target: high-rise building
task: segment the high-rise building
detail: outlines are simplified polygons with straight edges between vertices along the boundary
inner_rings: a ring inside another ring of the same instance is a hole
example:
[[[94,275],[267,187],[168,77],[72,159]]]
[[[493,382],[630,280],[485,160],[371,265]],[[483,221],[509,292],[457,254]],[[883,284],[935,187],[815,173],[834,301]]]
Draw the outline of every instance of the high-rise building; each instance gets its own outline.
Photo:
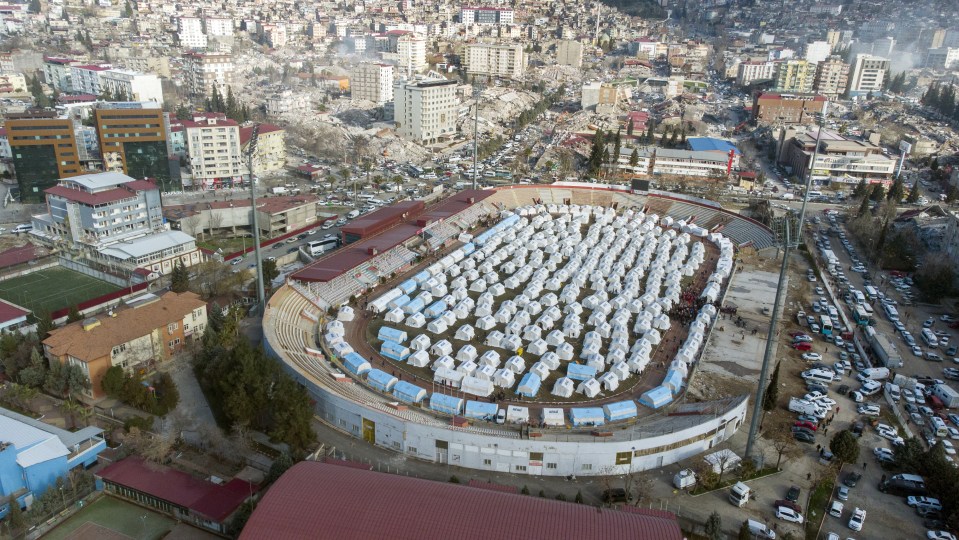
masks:
[[[812,91],[815,73],[815,66],[804,60],[790,60],[777,63],[776,85],[776,89],[783,92],[798,93],[807,93]]]
[[[806,48],[804,58],[807,62],[816,63],[824,61],[832,52],[832,45],[827,41],[814,41],[806,44]]]
[[[583,44],[574,40],[561,40],[557,47],[557,64],[562,65],[566,65],[578,68],[582,66],[583,54]]]
[[[419,79],[413,80],[399,79],[394,84],[394,116],[397,134],[405,138],[430,144],[441,138],[450,137],[455,134],[458,102],[456,95],[457,81],[441,79]]]
[[[7,119],[5,126],[10,146],[22,202],[43,202],[45,189],[55,186],[58,179],[74,176],[83,173],[72,120],[67,118],[27,118]]]
[[[181,46],[188,49],[203,49],[207,47],[207,36],[203,28],[203,22],[200,18],[194,17],[180,17],[177,19],[178,29],[177,35]]]
[[[130,70],[115,68],[109,64],[71,65],[70,85],[74,92],[99,96],[103,94],[109,94],[121,101],[153,101],[162,104],[163,100],[161,83],[156,75],[142,73]]]
[[[286,161],[285,138],[285,130],[275,125],[263,123],[259,125],[256,147],[253,162],[253,174],[258,175],[283,169]],[[241,152],[247,152],[253,129],[253,126],[240,128],[239,132],[240,138]]]
[[[841,60],[841,56],[830,56],[825,60],[816,65],[816,72],[813,86],[816,93],[832,98],[835,98],[844,93],[848,85],[849,65]]]
[[[43,67],[44,78],[47,84],[57,91],[64,92],[71,91],[73,87],[71,83],[72,70],[72,66],[83,63],[73,59],[60,57],[51,57],[45,56]]]
[[[465,53],[463,57],[463,62],[469,75],[477,75],[518,79],[524,76],[526,65],[526,57],[523,45],[519,44],[468,44],[465,48]]]
[[[238,186],[242,184],[243,175],[247,172],[240,149],[240,137],[238,124],[221,113],[210,113],[202,115],[195,115],[192,120],[185,120],[181,122],[186,132],[185,138],[192,177],[192,185],[194,189],[207,189]]]
[[[826,42],[830,44],[831,50],[835,48],[840,43],[841,37],[841,32],[837,30],[828,30],[826,37]]]
[[[404,33],[396,39],[396,46],[395,59],[401,72],[409,75],[421,72],[428,66],[426,59],[426,40],[421,36],[410,32],[398,31]]]
[[[350,84],[351,96],[353,100],[365,100],[381,105],[393,100],[394,65],[379,63],[360,63],[352,70]]]
[[[890,67],[890,59],[865,54],[860,54],[855,56],[851,69],[848,84],[848,92],[851,97],[865,94],[869,92],[880,92],[884,81]]]
[[[930,49],[927,51],[924,66],[936,69],[951,69],[959,64],[959,48],[955,48],[941,47],[942,48]]]
[[[161,191],[177,191],[181,189],[180,185],[173,182],[170,172],[164,113],[157,103],[104,103],[94,110],[94,119],[99,142],[99,146],[105,169],[111,171],[121,172],[137,179],[153,178]]]
[[[228,37],[233,36],[234,33],[233,18],[213,17],[206,17],[203,19],[204,25],[204,30],[208,36],[221,37]]]
[[[739,64],[736,79],[737,84],[741,86],[748,86],[757,81],[773,80],[775,73],[775,63],[771,61],[744,61]]]
[[[490,25],[495,24],[514,24],[514,10],[510,8],[478,7],[467,7],[463,6],[460,11],[460,22],[467,25],[472,24]]]
[[[226,94],[227,88],[231,83],[234,69],[232,55],[225,53],[203,53],[193,52],[184,55],[183,71],[188,89],[191,94],[197,96],[210,96],[215,85],[221,93]]]

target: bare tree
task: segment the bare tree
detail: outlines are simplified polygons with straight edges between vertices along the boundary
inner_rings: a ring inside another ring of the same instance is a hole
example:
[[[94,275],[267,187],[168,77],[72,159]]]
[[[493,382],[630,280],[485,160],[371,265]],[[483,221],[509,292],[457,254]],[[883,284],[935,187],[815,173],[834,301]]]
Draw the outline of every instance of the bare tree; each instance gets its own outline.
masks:
[[[770,434],[769,439],[773,448],[777,454],[776,468],[779,469],[783,457],[793,457],[801,454],[797,446],[794,438],[783,428],[778,428]]]
[[[197,213],[189,216],[181,220],[181,229],[185,227],[187,233],[193,236],[197,236],[198,232],[201,236],[204,232],[200,226],[202,221],[202,214]]]
[[[653,479],[648,471],[636,471],[632,476],[633,493],[635,497],[634,505],[638,506],[643,502],[649,499],[651,494]]]
[[[208,223],[208,228],[210,232],[211,237],[215,236],[215,231],[221,227],[223,223],[223,216],[221,213],[211,209],[209,214]]]

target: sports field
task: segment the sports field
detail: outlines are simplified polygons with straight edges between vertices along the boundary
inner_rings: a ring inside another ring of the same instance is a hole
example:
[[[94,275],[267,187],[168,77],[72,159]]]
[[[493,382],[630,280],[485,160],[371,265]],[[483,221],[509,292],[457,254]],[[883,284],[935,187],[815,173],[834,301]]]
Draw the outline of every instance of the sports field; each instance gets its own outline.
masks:
[[[42,537],[46,540],[121,540],[127,538],[142,540],[162,539],[175,525],[175,521],[171,518],[133,504],[108,496],[102,496]]]
[[[68,308],[81,302],[118,290],[120,288],[109,283],[63,267],[57,267],[42,270],[0,282],[0,298],[31,310],[35,313],[47,313],[64,308]]]

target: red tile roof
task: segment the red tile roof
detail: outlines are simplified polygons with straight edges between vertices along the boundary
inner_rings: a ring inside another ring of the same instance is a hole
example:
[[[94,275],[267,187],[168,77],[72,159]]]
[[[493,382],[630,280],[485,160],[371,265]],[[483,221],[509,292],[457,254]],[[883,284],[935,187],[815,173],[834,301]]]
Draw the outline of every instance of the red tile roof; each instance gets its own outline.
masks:
[[[240,136],[240,144],[245,145],[249,140],[254,126],[249,126],[239,128]],[[261,135],[272,132],[283,131],[283,128],[270,124],[259,124],[259,134]]]
[[[4,268],[24,263],[37,258],[36,247],[29,243],[23,246],[13,248],[0,252],[0,268]]]
[[[187,508],[216,522],[223,522],[258,488],[243,480],[235,479],[223,486],[197,479],[184,472],[162,466],[148,466],[139,458],[131,457],[109,465],[96,475],[107,481],[127,487],[179,506]]]
[[[30,314],[30,311],[0,299],[0,323],[5,323],[12,320],[23,317]]]
[[[520,538],[527,540],[569,538],[580,540],[629,538],[635,540],[680,540],[683,536],[675,517],[631,513],[535,497],[497,492],[489,490],[305,461],[297,464],[283,475],[267,493],[254,511],[240,536],[241,540],[317,538],[320,530],[340,540],[383,538],[429,540],[505,539]]]
[[[116,188],[95,193],[91,193],[84,191],[68,188],[64,186],[55,186],[45,190],[45,193],[57,196],[73,201],[93,206],[96,205],[110,203],[134,196],[129,190],[121,188]]]
[[[150,190],[157,189],[156,184],[152,181],[148,179],[139,179],[131,182],[127,182],[124,186],[134,191],[146,191]]]

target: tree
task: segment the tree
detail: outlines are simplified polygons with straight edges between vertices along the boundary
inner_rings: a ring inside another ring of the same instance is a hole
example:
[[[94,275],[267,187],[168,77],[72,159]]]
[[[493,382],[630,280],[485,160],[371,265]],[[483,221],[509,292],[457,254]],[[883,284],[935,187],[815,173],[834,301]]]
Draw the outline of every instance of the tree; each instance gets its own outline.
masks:
[[[189,290],[190,282],[189,272],[182,264],[178,259],[171,273],[171,291],[178,293],[186,292]]]
[[[266,289],[271,289],[272,281],[276,279],[279,274],[275,260],[263,260],[263,278]]]
[[[632,137],[634,128],[634,123],[632,118],[631,117],[627,125],[627,133],[626,131],[627,136]]]
[[[914,204],[918,203],[920,196],[920,183],[916,180],[910,190],[906,200],[907,203]]]
[[[898,203],[904,198],[905,194],[905,187],[903,182],[901,178],[897,178],[893,183],[887,195],[887,200],[894,201],[892,202]]]
[[[778,427],[771,435],[770,439],[773,447],[777,454],[776,468],[779,470],[783,457],[793,457],[800,453],[792,434],[783,427]]]
[[[950,204],[954,202],[959,199],[959,186],[951,185],[946,195],[945,201]]]
[[[292,457],[287,453],[283,452],[275,459],[271,465],[265,483],[270,484],[274,482],[285,472],[294,465]]]
[[[629,165],[633,167],[637,166],[638,164],[639,159],[638,154],[638,149],[634,148],[629,159]]]
[[[15,534],[28,525],[24,515],[20,503],[16,498],[15,494],[11,494],[8,498],[9,510],[7,517],[7,521],[9,525],[12,538],[18,536]]]
[[[749,525],[749,520],[744,520],[740,528],[737,538],[739,540],[751,540],[753,537]]]
[[[869,198],[873,201],[878,202],[882,201],[885,197],[885,187],[881,184],[874,184],[873,188]]]
[[[939,166],[938,159],[937,157],[933,157],[930,162],[929,166],[930,170],[934,172],[934,171],[938,170]]]
[[[770,412],[775,408],[778,400],[779,375],[780,363],[777,363],[765,392],[762,407],[765,412]]]
[[[865,179],[861,179],[856,186],[853,191],[853,197],[858,198],[865,197],[868,193],[868,185]]]
[[[854,463],[858,462],[860,450],[858,440],[854,434],[848,430],[843,430],[834,436],[830,442],[829,447],[835,457],[839,460],[840,468],[843,463]]]
[[[859,217],[865,216],[868,214],[870,207],[870,197],[863,197],[856,215]]]
[[[951,293],[955,275],[952,267],[948,261],[937,254],[931,254],[923,258],[920,268],[915,272],[914,279],[922,295],[928,299],[938,299],[947,296]]]
[[[722,524],[720,515],[715,511],[713,511],[707,520],[705,526],[705,536],[710,540],[723,540]]]
[[[123,389],[126,377],[122,367],[118,366],[112,366],[105,372],[103,377],[101,380],[101,386],[103,390],[108,396],[115,397],[119,397]]]

